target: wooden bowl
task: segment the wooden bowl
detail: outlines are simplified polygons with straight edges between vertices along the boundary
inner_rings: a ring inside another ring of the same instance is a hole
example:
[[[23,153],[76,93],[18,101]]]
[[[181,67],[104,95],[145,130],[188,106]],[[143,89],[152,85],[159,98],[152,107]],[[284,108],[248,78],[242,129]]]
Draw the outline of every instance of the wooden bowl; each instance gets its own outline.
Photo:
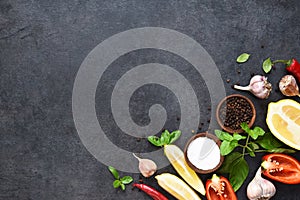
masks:
[[[256,118],[256,111],[253,103],[250,99],[245,96],[238,94],[233,94],[226,97],[222,100],[220,102],[217,107],[216,112],[216,116],[218,124],[219,124],[222,129],[229,133],[242,133],[243,131],[243,129],[242,128],[236,129],[232,129],[231,127],[225,126],[223,121],[222,120],[220,116],[220,110],[224,103],[226,103],[227,100],[234,97],[241,98],[245,100],[249,103],[250,107],[251,107],[252,113],[253,114],[251,119],[247,126],[251,127],[254,123]]]
[[[213,140],[218,146],[220,149],[221,141],[214,135],[206,132],[204,133],[199,133],[190,138],[190,139],[187,143],[184,150],[184,157],[188,165],[196,172],[201,174],[205,174],[210,173],[217,170],[222,164],[224,159],[224,158],[220,153],[220,160],[219,162],[214,168],[206,170],[200,169],[193,165],[188,158],[187,153],[189,146],[191,143],[191,142],[200,137],[206,137]]]

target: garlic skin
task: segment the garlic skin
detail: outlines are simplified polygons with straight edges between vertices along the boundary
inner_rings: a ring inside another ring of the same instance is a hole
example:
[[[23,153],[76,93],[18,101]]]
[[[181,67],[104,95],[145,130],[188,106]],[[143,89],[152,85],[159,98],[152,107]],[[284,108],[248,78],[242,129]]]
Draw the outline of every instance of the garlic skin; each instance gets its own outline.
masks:
[[[243,90],[250,91],[252,94],[261,99],[267,99],[269,96],[272,89],[272,87],[271,83],[268,82],[266,76],[256,75],[251,78],[250,83],[248,86],[244,86],[234,85],[234,88],[239,90]]]
[[[138,157],[133,153],[133,156],[138,159],[139,163],[139,170],[143,176],[147,178],[153,175],[157,170],[157,165],[152,160],[148,159],[142,159]]]
[[[261,177],[261,167],[259,167],[254,178],[249,184],[247,187],[247,196],[249,199],[250,200],[267,200],[274,196],[276,192],[276,189],[274,185],[269,181]]]
[[[300,96],[299,89],[295,78],[291,75],[286,75],[282,77],[279,83],[279,88],[283,95],[288,96]]]

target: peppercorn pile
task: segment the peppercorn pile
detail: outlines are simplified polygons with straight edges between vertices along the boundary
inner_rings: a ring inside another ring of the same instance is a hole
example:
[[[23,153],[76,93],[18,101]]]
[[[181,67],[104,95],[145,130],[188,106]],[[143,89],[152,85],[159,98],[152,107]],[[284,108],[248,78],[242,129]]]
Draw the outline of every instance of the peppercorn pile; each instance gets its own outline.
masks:
[[[221,105],[220,110],[220,118],[224,126],[228,127],[234,130],[236,130],[240,129],[240,125],[242,122],[246,122],[247,124],[250,122],[253,115],[253,110],[252,112],[251,105],[245,99],[237,97],[231,97],[225,102]]]

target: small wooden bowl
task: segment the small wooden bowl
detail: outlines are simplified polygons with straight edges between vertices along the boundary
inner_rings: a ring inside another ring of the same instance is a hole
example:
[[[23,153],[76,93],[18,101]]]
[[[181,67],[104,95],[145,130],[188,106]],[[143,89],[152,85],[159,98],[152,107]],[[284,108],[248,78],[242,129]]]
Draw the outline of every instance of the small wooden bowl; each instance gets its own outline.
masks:
[[[254,124],[256,117],[256,111],[253,103],[250,99],[245,96],[238,94],[233,94],[231,95],[230,95],[221,100],[217,107],[216,111],[216,115],[217,121],[221,128],[227,132],[230,133],[242,133],[243,131],[243,129],[242,128],[238,129],[233,129],[229,127],[225,126],[220,117],[220,110],[222,105],[229,99],[234,97],[241,98],[247,101],[249,104],[252,110],[253,115],[248,125],[250,127]]]
[[[185,147],[184,152],[184,157],[188,165],[196,172],[201,174],[205,174],[210,173],[215,171],[222,165],[224,158],[221,154],[220,156],[220,160],[218,164],[218,165],[211,169],[207,170],[200,169],[195,166],[190,162],[188,158],[187,153],[188,148],[191,143],[191,142],[200,137],[206,137],[213,140],[218,146],[220,149],[221,141],[214,135],[206,132],[204,133],[199,133],[190,138]]]

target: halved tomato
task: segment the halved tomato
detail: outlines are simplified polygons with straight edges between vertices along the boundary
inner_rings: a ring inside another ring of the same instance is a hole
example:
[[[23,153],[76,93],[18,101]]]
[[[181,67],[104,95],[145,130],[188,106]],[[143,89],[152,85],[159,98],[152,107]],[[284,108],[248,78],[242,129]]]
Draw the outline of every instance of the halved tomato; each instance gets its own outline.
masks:
[[[300,165],[299,161],[292,157],[287,155],[278,153],[274,153],[274,154],[265,155],[262,160],[263,160],[262,164],[261,165],[263,169],[262,173],[267,177],[273,180],[284,183],[289,184],[299,184],[300,182]]]
[[[226,178],[221,176],[219,178],[215,173],[210,180],[207,180],[206,185],[206,196],[208,200],[227,200],[225,199],[232,200],[237,200],[236,194],[235,193],[230,183]]]

